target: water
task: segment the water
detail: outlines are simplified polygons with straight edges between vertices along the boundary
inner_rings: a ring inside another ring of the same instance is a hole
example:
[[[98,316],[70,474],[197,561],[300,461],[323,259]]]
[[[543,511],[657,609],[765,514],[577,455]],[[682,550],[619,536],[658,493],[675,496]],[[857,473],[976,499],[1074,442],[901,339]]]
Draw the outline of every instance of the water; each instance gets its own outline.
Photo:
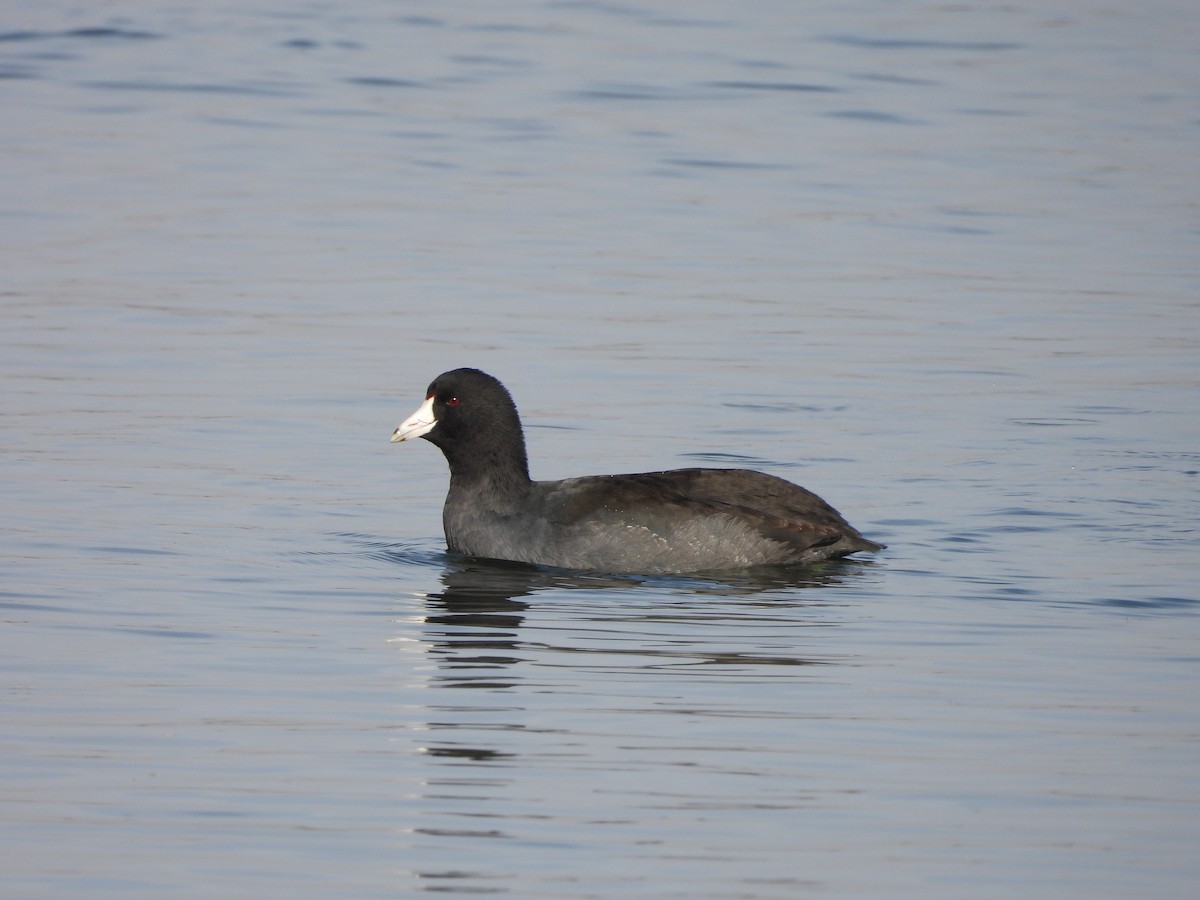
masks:
[[[7,185],[3,195],[3,580],[0,882],[6,897],[505,894],[517,897],[1191,896],[1197,878],[1198,394],[1196,34],[1195,4],[1013,6],[722,4],[375,4],[85,6],[48,2],[7,11],[0,34]],[[890,549],[879,556],[773,579],[623,579],[530,572],[448,558],[438,535],[445,465],[432,446],[387,443],[436,373],[470,363],[508,382],[525,417],[536,478],[693,465],[748,465],[805,483]]]

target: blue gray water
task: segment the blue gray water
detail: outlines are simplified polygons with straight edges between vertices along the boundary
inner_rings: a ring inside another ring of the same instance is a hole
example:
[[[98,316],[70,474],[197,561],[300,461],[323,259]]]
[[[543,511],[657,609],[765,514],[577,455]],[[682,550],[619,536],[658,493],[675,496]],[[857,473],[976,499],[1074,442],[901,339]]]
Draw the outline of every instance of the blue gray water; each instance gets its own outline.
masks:
[[[564,898],[1191,897],[1200,874],[1200,489],[1200,122],[1194,105],[1200,6],[1157,0],[1127,8],[1061,0],[1036,5],[613,3],[78,4],[47,0],[0,14],[3,125],[0,530],[0,893],[7,897],[404,896],[427,892]],[[433,446],[387,442],[438,372],[477,365],[507,382],[525,416],[535,478],[706,464],[755,467],[806,484],[889,549],[878,557],[767,579],[620,579],[522,571],[447,557],[439,534],[446,465]]]

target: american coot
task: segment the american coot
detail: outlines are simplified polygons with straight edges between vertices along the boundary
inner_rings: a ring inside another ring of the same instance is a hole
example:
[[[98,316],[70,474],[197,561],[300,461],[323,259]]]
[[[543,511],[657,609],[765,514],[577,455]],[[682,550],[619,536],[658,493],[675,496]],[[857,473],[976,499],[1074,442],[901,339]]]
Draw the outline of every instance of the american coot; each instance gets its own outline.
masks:
[[[442,516],[448,550],[466,555],[617,574],[678,574],[766,565],[805,564],[883,548],[851,527],[839,513],[814,493],[780,478],[750,470],[694,468],[637,474],[588,476],[557,481],[532,481],[529,476],[525,444],[518,413],[508,391],[497,379],[476,369],[462,368],[441,374],[430,385],[423,405],[392,433],[392,443],[422,437],[440,447],[448,462],[451,478]]]

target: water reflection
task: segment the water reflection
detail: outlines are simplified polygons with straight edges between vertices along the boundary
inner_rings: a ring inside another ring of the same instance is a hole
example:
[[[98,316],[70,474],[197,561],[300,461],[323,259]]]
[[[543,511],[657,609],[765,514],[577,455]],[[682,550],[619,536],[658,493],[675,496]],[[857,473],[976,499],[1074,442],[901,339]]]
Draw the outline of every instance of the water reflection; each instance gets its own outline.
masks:
[[[694,594],[703,597],[748,598],[758,596],[780,603],[800,601],[794,591],[840,584],[877,564],[872,560],[840,560],[817,566],[799,567],[764,567],[690,576],[642,576],[581,573],[499,561],[449,557],[441,578],[444,590],[428,594],[428,599],[453,613],[467,614],[474,609],[488,610],[493,603],[553,590],[600,592],[609,591],[627,594],[631,592],[649,593],[647,607],[657,597],[680,597]]]
[[[532,577],[537,572],[497,564],[485,567],[451,567],[442,574],[443,590],[427,595],[430,612],[424,619],[431,656],[438,661],[440,672],[433,680],[435,686],[492,689],[513,687],[513,681],[492,677],[494,673],[522,662],[518,631],[528,604],[516,598],[531,594],[537,586]]]
[[[840,562],[820,567],[771,569],[723,573],[718,577],[627,577],[564,572],[511,563],[451,558],[441,575],[442,590],[426,594],[420,641],[438,669],[428,683],[433,687],[509,690],[521,685],[522,671],[581,667],[626,677],[631,671],[680,670],[717,666],[727,667],[731,674],[763,666],[802,666],[839,662],[837,655],[812,652],[809,639],[814,628],[836,625],[837,592],[810,593],[811,588],[831,588],[871,567],[873,562]],[[520,634],[530,612],[540,619],[534,636]],[[533,607],[533,595],[540,595],[545,602]]]
[[[414,890],[503,891],[505,847],[515,840],[550,841],[586,807],[601,821],[626,821],[651,808],[656,816],[694,816],[697,802],[727,810],[768,808],[797,812],[812,802],[805,788],[782,794],[770,782],[825,703],[820,673],[845,660],[845,650],[831,649],[844,608],[839,584],[862,579],[874,563],[843,562],[819,568],[724,573],[721,577],[610,577],[541,569],[522,565],[443,557],[439,589],[423,597],[424,612],[406,621],[406,646],[421,650],[413,662],[426,667],[409,728],[423,764],[415,834],[426,862],[412,872]],[[701,771],[706,787],[698,798],[689,779]]]

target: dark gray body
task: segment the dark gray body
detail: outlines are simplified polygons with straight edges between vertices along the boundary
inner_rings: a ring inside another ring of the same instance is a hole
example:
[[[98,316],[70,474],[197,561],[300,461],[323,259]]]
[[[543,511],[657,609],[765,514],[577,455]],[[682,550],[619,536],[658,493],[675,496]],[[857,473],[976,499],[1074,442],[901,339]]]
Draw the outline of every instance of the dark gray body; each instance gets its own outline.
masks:
[[[780,478],[748,470],[686,469],[642,474],[583,477],[549,482],[532,482],[515,494],[480,489],[481,485],[461,485],[453,478],[442,516],[448,549],[467,555],[610,573],[673,574],[768,565],[807,564],[882,547],[864,538],[817,495]]]
[[[430,385],[424,404],[393,434],[393,442],[422,436],[444,451],[452,477],[442,516],[448,549],[465,555],[616,574],[675,574],[775,565],[807,564],[884,547],[864,537],[818,495],[783,479],[750,470],[696,468],[636,474],[592,476],[536,483],[529,478],[524,439],[515,405],[500,381],[475,369],[460,369],[442,374]]]

